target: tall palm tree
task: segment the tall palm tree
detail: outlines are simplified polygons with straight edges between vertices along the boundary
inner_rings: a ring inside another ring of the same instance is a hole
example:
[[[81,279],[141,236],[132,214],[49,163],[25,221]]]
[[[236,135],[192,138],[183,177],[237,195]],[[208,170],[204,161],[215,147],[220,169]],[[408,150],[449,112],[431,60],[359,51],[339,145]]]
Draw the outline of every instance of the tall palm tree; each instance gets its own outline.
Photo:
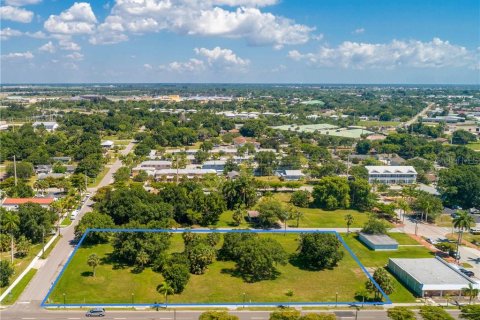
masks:
[[[462,240],[464,230],[467,230],[471,228],[471,227],[475,222],[474,218],[467,212],[463,210],[459,210],[458,212],[457,210],[457,215],[453,220],[453,226],[458,229],[459,229],[457,245],[457,253]]]
[[[410,206],[408,202],[404,199],[398,199],[396,202],[398,208],[402,210],[402,220],[405,221],[405,216],[410,210]]]
[[[168,295],[172,295],[174,293],[174,289],[166,282],[165,281],[163,282],[157,286],[157,290],[159,293],[164,295],[165,299],[165,304],[169,303],[168,302]]]
[[[18,227],[20,220],[18,215],[12,212],[11,212],[6,211],[8,212],[6,212],[2,214],[3,226],[6,230],[6,231],[10,233],[11,239],[11,263],[13,263],[14,257],[14,233],[18,228]]]
[[[349,233],[349,231],[350,225],[352,225],[354,221],[354,218],[352,214],[347,214],[344,218],[346,222],[347,226],[347,233]]]
[[[480,290],[473,287],[471,283],[470,284],[469,282],[468,287],[462,289],[462,291],[465,295],[469,297],[469,303],[471,304],[473,299],[479,296]]]
[[[136,260],[137,263],[140,267],[142,270],[144,267],[144,265],[148,263],[150,258],[149,257],[147,253],[142,249],[137,255]]]
[[[90,255],[89,256],[87,260],[87,264],[91,267],[92,267],[93,271],[93,277],[95,277],[95,271],[96,267],[100,264],[100,259],[97,254],[94,253]]]

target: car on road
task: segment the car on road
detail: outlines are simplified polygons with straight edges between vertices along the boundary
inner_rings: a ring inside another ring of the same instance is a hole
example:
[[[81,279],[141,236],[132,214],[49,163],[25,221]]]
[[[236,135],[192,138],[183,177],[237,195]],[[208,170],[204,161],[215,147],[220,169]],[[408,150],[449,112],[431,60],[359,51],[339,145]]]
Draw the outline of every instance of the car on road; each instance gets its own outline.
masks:
[[[80,210],[75,210],[71,213],[70,218],[71,220],[75,220],[77,215],[78,215],[79,211]]]
[[[474,277],[475,274],[472,271],[464,269],[465,268],[459,268],[459,271],[468,276],[469,277]]]
[[[104,317],[105,315],[105,309],[103,308],[93,308],[86,312],[85,316],[88,317]]]
[[[434,245],[438,243],[439,242],[431,238],[427,238],[426,241],[431,244]]]
[[[460,258],[460,253],[456,251],[450,250],[449,252],[449,256],[454,258],[456,260],[460,260],[461,256]]]

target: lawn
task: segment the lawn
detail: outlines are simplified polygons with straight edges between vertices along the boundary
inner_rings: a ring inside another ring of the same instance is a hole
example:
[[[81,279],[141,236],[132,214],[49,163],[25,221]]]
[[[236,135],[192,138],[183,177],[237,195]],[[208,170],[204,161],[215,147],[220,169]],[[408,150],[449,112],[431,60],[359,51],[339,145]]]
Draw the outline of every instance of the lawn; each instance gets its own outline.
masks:
[[[480,142],[473,142],[475,143],[470,143],[466,146],[476,151],[480,151]]]
[[[406,246],[402,247],[402,245],[414,245],[419,243],[405,234],[399,233],[390,233],[389,236],[390,236],[399,242],[400,246],[398,250],[394,251],[375,251],[371,250],[358,240],[357,234],[342,235],[348,245],[364,266],[370,270],[386,266],[389,258],[432,258],[434,254],[422,246]],[[393,276],[396,290],[389,296],[393,302],[414,302],[416,297],[396,279]]]
[[[23,278],[19,282],[10,292],[0,303],[4,305],[10,305],[15,303],[18,298],[24,290],[32,278],[33,278],[37,271],[37,269],[30,269]]]
[[[22,273],[34,258],[39,252],[41,250],[42,244],[37,244],[31,246],[29,253],[26,257],[22,258],[14,258],[14,275],[10,279],[10,284]],[[0,252],[0,260],[6,260],[10,261],[10,251],[5,252]],[[0,287],[0,294],[4,292],[4,291],[8,286],[6,287]],[[45,243],[47,243],[49,239],[45,239]]]
[[[215,261],[203,275],[192,275],[184,291],[180,294],[169,297],[169,301],[175,303],[208,303],[233,302],[242,303],[244,296],[246,302],[318,302],[322,301],[329,302],[335,301],[335,293],[338,292],[338,301],[354,301],[355,293],[362,289],[367,278],[350,255],[345,250],[345,255],[339,266],[331,270],[315,271],[303,270],[290,263],[284,266],[276,266],[280,274],[275,280],[266,280],[254,283],[247,283],[241,278],[234,274],[235,263],[230,261]],[[108,262],[108,257],[112,250],[111,244],[102,244],[92,247],[81,247],[77,252],[50,296],[49,303],[63,303],[64,296],[66,303],[140,303],[150,303],[163,301],[162,296],[155,291],[156,286],[162,282],[161,274],[153,272],[149,267],[140,273],[133,272],[131,267],[116,267]],[[298,246],[296,234],[274,234],[266,235],[279,241],[288,253],[293,254]],[[86,263],[88,255],[95,253],[101,257],[103,262],[96,270],[96,277],[91,276],[91,269]],[[180,233],[172,236],[172,243],[170,251],[183,251],[183,245]],[[286,296],[288,290],[293,290],[293,297]]]
[[[70,225],[72,221],[71,220],[68,216],[66,217],[62,220],[61,225],[62,227],[66,227]]]
[[[368,120],[364,121],[359,121],[358,125],[368,127],[395,127],[401,124],[401,122],[393,121],[381,121],[371,120]]]
[[[96,187],[101,181],[107,173],[109,171],[110,167],[105,166],[101,172],[94,178],[96,179],[89,179],[88,187]]]
[[[435,220],[435,224],[438,226],[443,227],[452,227],[452,220],[451,216],[446,214],[441,214],[443,215],[439,215]]]
[[[303,208],[292,206],[302,212],[303,216],[299,222],[299,228],[346,228],[345,217],[348,214],[352,214],[354,218],[354,221],[351,227],[362,227],[367,222],[368,218],[367,213],[363,213],[355,210],[341,210],[327,211],[316,208]],[[218,227],[233,227],[233,210],[227,210],[220,215],[219,220],[215,226]],[[271,196],[285,205],[290,205],[289,201],[292,193],[275,193]],[[251,227],[245,218],[238,228],[246,228]],[[296,219],[288,220],[288,226],[292,228],[296,227]],[[251,210],[255,210],[255,206],[254,208]]]

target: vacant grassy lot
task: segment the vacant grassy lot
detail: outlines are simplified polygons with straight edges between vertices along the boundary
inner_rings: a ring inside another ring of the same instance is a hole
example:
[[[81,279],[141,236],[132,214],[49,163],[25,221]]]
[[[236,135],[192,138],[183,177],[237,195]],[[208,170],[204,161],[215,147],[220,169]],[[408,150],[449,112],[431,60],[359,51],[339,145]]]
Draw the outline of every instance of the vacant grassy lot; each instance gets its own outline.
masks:
[[[358,236],[354,234],[347,235],[343,235],[344,240],[366,268],[373,274],[374,269],[386,266],[389,258],[430,258],[434,256],[429,250],[422,246],[401,246],[404,245],[413,245],[418,244],[416,241],[405,234],[399,233],[391,233],[390,236],[399,242],[400,246],[398,250],[394,251],[375,251],[371,250],[358,240]],[[395,286],[395,292],[389,296],[393,302],[414,302],[415,298],[413,294],[401,284],[398,280],[394,278]]]
[[[480,142],[476,142],[474,143],[470,143],[466,146],[476,151],[480,151]]]
[[[368,120],[364,121],[359,121],[358,125],[368,127],[393,127],[397,126],[402,122],[390,121],[381,121],[371,120]]]
[[[362,227],[368,221],[368,214],[353,210],[341,210],[327,211],[316,208],[303,208],[292,206],[304,214],[299,221],[299,228],[305,228],[309,227],[314,228],[346,228],[345,216],[348,214],[352,214],[354,218],[354,223],[349,227]],[[217,224],[214,226],[219,227],[233,227],[233,211],[229,210],[222,213]],[[291,193],[275,193],[271,196],[285,205],[289,205]],[[288,221],[288,226],[294,229],[297,225],[297,221],[294,219]],[[245,228],[250,227],[248,221],[244,219],[238,228]]]
[[[168,297],[170,302],[185,303],[208,303],[231,302],[242,303],[244,295],[246,302],[329,301],[335,301],[335,293],[338,292],[338,301],[355,301],[354,297],[356,292],[362,289],[367,278],[347,252],[338,267],[331,270],[315,271],[303,270],[290,263],[284,266],[277,266],[280,275],[274,280],[266,280],[254,283],[247,283],[241,278],[233,274],[235,263],[230,261],[216,261],[210,266],[204,275],[192,275],[184,291],[180,294]],[[162,281],[161,274],[153,272],[149,267],[140,273],[134,273],[130,267],[120,267],[110,264],[108,257],[112,250],[111,244],[103,244],[91,247],[83,247],[79,249],[54,290],[50,298],[50,303],[63,303],[64,293],[66,303],[133,303],[148,303],[164,301],[162,297],[155,289]],[[296,234],[270,234],[265,236],[272,237],[279,241],[288,253],[294,254],[298,245]],[[88,256],[92,253],[97,253],[102,259],[102,264],[96,269],[96,278],[91,275],[91,269],[86,262]],[[177,234],[172,237],[171,251],[183,251],[183,244],[181,235]],[[288,290],[293,290],[293,296],[286,296]]]

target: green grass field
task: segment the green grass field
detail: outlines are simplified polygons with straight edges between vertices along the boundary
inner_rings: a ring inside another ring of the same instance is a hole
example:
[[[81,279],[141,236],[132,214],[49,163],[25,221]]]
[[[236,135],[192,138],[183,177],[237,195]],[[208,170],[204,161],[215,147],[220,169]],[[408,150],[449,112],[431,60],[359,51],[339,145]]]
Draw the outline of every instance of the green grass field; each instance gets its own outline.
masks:
[[[36,273],[38,269],[30,269],[26,274],[19,282],[10,292],[0,303],[4,305],[9,305],[14,304]]]
[[[27,256],[22,258],[14,258],[14,275],[10,279],[10,283],[12,283],[26,268],[34,258],[39,252],[42,246],[41,244],[37,244],[31,246],[30,250]],[[10,261],[10,251],[5,252],[0,252],[0,260],[6,260]],[[0,287],[0,294],[4,292],[7,287]],[[45,239],[45,243],[48,243],[49,238]]]
[[[371,120],[367,120],[365,121],[359,121],[358,124],[359,126],[372,127],[394,127],[398,126],[401,122],[393,121],[381,121]]]
[[[89,179],[88,187],[94,187],[98,186],[98,185],[101,181],[105,175],[106,175],[110,168],[108,167],[104,167],[102,171],[94,178],[96,179]]]
[[[274,280],[266,280],[254,283],[247,283],[241,278],[232,274],[235,267],[234,261],[216,261],[210,266],[204,275],[192,275],[185,289],[181,294],[170,296],[168,301],[179,303],[208,303],[231,302],[242,303],[244,292],[246,302],[304,302],[335,301],[335,293],[338,292],[338,301],[354,301],[355,293],[362,289],[367,278],[351,256],[347,252],[339,266],[331,270],[315,271],[303,270],[289,263],[285,266],[278,266],[279,276]],[[150,303],[163,301],[162,296],[155,291],[156,286],[162,282],[161,274],[153,272],[149,267],[140,273],[133,272],[131,267],[116,267],[105,260],[96,270],[96,278],[91,275],[91,269],[86,262],[88,256],[92,253],[96,253],[102,258],[107,258],[112,251],[111,244],[102,244],[91,247],[83,247],[78,250],[50,297],[49,303],[63,303],[64,296],[66,303],[133,303]],[[298,246],[296,234],[271,234],[267,236],[273,237],[280,242],[287,252],[293,254]],[[180,234],[172,236],[171,251],[183,251],[183,245]],[[286,296],[288,290],[293,290],[293,297]]]
[[[468,145],[466,146],[476,151],[480,151],[480,142],[475,142],[473,143],[466,144]]]
[[[368,218],[367,213],[363,213],[355,210],[341,210],[327,211],[316,208],[306,208],[294,207],[303,213],[303,217],[299,220],[299,227],[302,228],[308,227],[315,228],[327,228],[342,227],[346,228],[345,217],[348,214],[352,214],[354,218],[354,221],[351,227],[362,227],[367,222]],[[233,227],[233,211],[229,210],[222,213],[217,224],[214,226],[219,227]],[[275,193],[271,196],[285,205],[289,204],[291,193]],[[288,226],[292,228],[296,227],[296,220],[294,219],[288,221]],[[238,228],[245,228],[249,227],[249,224],[245,219]]]

